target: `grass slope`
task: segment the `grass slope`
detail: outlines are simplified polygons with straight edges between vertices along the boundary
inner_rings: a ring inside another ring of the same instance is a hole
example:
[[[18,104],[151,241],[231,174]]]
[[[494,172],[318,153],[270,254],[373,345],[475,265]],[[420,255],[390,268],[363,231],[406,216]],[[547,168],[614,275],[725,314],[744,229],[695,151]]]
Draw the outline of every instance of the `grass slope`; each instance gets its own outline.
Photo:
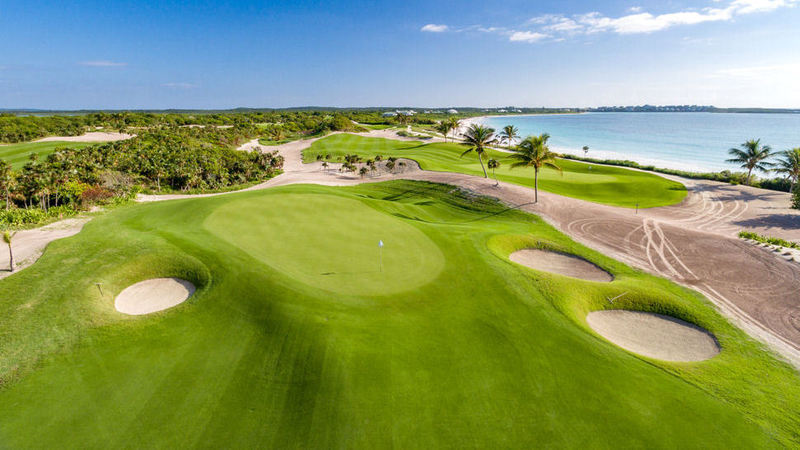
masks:
[[[678,203],[686,196],[686,188],[681,184],[653,174],[614,167],[587,164],[568,160],[559,160],[558,165],[563,169],[563,174],[547,167],[540,172],[539,186],[543,190],[566,196],[615,206],[644,208],[668,205]],[[457,172],[473,175],[483,175],[476,153],[460,156],[467,147],[458,144],[428,143],[372,138],[339,133],[317,141],[302,153],[305,162],[315,161],[317,155],[330,155],[334,158],[348,154],[357,154],[365,158],[372,158],[376,155],[402,157],[416,160],[424,170]],[[507,153],[492,150],[488,152],[487,159],[494,158],[502,163],[496,173],[498,179],[525,186],[533,187],[533,169],[510,169],[511,162]]]
[[[13,169],[20,169],[29,159],[29,155],[32,153],[38,154],[42,158],[49,154],[54,152],[58,147],[82,148],[93,144],[91,143],[69,142],[53,141],[55,142],[33,142],[5,145],[0,145],[0,160],[3,160],[11,164]]]
[[[175,447],[278,448],[389,447],[408,448],[539,447],[758,448],[800,444],[800,380],[795,372],[722,319],[700,296],[667,281],[638,272],[575,243],[537,218],[438,184],[398,181],[347,188],[300,185],[215,197],[125,207],[94,220],[78,236],[53,243],[37,264],[0,282],[0,446],[42,448]],[[664,312],[698,323],[716,334],[724,350],[714,359],[698,364],[673,364],[635,357],[593,334],[584,321],[586,311],[610,307],[605,297],[629,292],[613,306]],[[124,316],[114,311],[112,298],[130,283],[157,276],[178,276],[195,282],[198,294],[174,309],[142,317]],[[594,283],[533,271],[509,262],[507,255],[523,247],[545,247],[579,254],[616,275],[613,283]],[[382,282],[375,274],[375,237],[385,239],[386,264]],[[388,295],[359,295],[359,279],[369,286],[385,282]],[[330,277],[352,271],[353,279]]]

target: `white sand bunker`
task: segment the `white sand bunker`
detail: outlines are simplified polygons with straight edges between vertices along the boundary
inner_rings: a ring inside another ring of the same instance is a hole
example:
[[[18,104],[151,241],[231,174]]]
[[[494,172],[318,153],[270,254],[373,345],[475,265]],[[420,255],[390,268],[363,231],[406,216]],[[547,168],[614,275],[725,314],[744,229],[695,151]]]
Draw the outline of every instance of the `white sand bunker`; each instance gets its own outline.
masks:
[[[120,312],[131,315],[143,315],[171,308],[187,300],[195,291],[195,286],[187,281],[175,278],[155,278],[136,283],[123,290],[115,299],[115,308]]]
[[[533,249],[525,249],[514,252],[509,256],[510,260],[514,262],[536,270],[553,273],[586,280],[604,282],[608,282],[613,281],[613,276],[607,272],[590,262],[576,256],[552,251]]]
[[[695,325],[672,317],[651,313],[621,310],[594,311],[587,315],[587,322],[592,329],[613,343],[629,351],[652,358],[668,361],[686,362],[707,360],[718,354],[720,349],[715,337],[706,330]]]

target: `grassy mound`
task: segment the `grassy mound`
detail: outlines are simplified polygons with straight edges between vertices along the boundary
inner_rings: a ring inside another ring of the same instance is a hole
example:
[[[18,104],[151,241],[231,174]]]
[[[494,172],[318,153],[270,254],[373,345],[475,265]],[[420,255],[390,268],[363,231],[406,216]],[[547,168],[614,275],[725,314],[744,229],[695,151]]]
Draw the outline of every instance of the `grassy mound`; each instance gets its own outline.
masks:
[[[679,183],[665,179],[654,174],[614,167],[587,164],[564,159],[557,161],[563,173],[545,167],[540,173],[540,188],[557,194],[615,206],[648,208],[679,203],[686,195],[686,188]],[[357,154],[365,158],[372,158],[376,155],[402,157],[416,160],[423,170],[455,172],[482,176],[483,172],[474,153],[460,157],[466,147],[456,144],[410,142],[345,134],[330,136],[315,142],[303,152],[304,162],[316,161],[317,155],[331,155],[332,159],[348,154]],[[486,156],[497,160],[502,164],[496,172],[497,179],[525,186],[533,187],[533,170],[520,168],[511,170],[507,152],[489,151]]]
[[[32,142],[4,145],[0,145],[0,159],[10,163],[13,169],[20,169],[29,159],[29,155],[33,153],[37,154],[42,159],[49,154],[54,152],[58,147],[67,147],[75,149],[83,148],[94,143],[68,142],[48,141],[50,142]]]
[[[0,282],[0,442],[9,447],[400,447],[580,447],[763,447],[800,444],[800,380],[796,373],[726,322],[700,296],[664,280],[638,272],[575,243],[535,217],[440,185],[399,181],[345,188],[300,185],[215,197],[123,207],[88,224],[80,235],[54,243],[36,265]],[[688,364],[661,362],[635,356],[594,335],[584,319],[588,311],[611,307],[605,298],[628,292],[613,307],[653,311],[695,322],[718,337],[723,352],[709,361]],[[424,265],[429,280],[401,261],[387,262],[387,277],[402,277],[405,269],[414,274],[402,290],[386,281],[393,294],[379,295],[317,285],[317,275],[300,273],[305,264],[294,253],[304,236],[310,245],[301,247],[320,259],[383,227],[407,240],[400,256]],[[122,287],[153,275],[176,276],[198,283],[199,292],[179,307],[136,318],[114,312],[112,298]],[[596,284],[531,270],[508,261],[508,254],[522,248],[544,248],[578,255],[612,273],[616,281]],[[334,230],[339,220],[351,224],[357,219],[366,223]],[[313,233],[330,233],[334,243],[325,243]],[[97,280],[109,291],[103,298],[97,292]],[[333,222],[331,209],[341,209],[341,218]],[[323,196],[330,209],[317,208]],[[258,240],[288,240],[264,245]],[[235,215],[246,207],[252,214]]]

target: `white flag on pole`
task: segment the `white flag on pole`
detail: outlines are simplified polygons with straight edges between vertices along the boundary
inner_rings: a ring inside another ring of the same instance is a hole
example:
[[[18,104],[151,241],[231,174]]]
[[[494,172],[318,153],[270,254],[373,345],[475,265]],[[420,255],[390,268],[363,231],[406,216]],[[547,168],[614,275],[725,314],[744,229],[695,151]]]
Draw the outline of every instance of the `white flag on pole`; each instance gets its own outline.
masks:
[[[384,244],[382,240],[379,240],[379,245],[378,243],[379,248],[381,248],[385,245]]]

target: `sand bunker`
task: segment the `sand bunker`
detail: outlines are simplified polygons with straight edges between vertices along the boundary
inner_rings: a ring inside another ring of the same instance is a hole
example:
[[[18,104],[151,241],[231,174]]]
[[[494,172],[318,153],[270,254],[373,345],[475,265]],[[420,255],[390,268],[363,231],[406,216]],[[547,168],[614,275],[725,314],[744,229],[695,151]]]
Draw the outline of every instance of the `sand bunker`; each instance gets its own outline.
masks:
[[[524,249],[512,253],[509,257],[511,261],[528,267],[536,270],[558,274],[581,279],[593,281],[608,282],[613,281],[613,276],[592,263],[576,256],[550,251],[535,249]]]
[[[138,315],[147,314],[167,309],[177,305],[188,299],[195,292],[195,286],[187,281],[175,278],[155,278],[136,283],[123,290],[115,299],[115,308],[120,312],[131,315]]]
[[[629,351],[652,358],[668,361],[686,362],[707,360],[718,354],[720,350],[717,341],[708,331],[695,325],[672,317],[651,313],[621,310],[594,311],[587,315],[587,322],[592,329],[613,343]]]

